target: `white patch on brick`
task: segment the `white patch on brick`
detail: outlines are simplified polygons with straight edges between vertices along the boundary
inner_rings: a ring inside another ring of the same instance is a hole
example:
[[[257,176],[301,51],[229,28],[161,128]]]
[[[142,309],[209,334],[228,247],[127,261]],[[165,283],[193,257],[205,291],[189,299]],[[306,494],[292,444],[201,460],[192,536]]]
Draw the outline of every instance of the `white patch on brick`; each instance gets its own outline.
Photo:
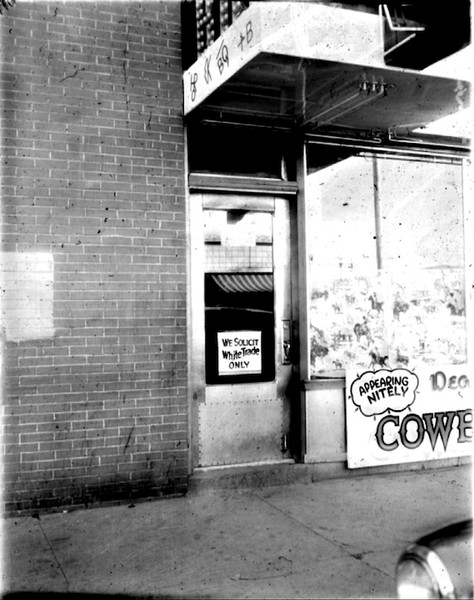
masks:
[[[15,252],[2,252],[0,256],[0,288],[1,326],[2,334],[7,340],[18,341],[47,338],[52,337],[54,333],[53,308],[54,263],[52,254],[44,252],[19,253]]]

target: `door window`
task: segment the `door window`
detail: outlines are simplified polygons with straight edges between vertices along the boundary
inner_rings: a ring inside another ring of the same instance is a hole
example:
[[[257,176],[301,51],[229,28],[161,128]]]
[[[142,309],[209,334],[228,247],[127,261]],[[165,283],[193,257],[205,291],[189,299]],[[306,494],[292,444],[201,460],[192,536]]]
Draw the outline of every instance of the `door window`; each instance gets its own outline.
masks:
[[[205,348],[206,384],[262,381],[271,381],[275,377],[274,290],[272,244],[272,213],[228,209],[230,210],[204,210],[205,269],[204,282],[205,308]]]

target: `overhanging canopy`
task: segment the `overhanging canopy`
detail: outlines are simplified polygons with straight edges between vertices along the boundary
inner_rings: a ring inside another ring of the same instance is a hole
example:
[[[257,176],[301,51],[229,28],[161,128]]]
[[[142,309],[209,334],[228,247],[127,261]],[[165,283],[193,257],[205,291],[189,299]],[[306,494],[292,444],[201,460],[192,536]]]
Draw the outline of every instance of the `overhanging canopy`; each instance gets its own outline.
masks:
[[[184,75],[185,114],[200,120],[237,123],[311,132],[319,132],[327,127],[382,132],[414,131],[441,118],[468,109],[470,97],[470,82],[386,66],[383,61],[382,42],[379,36],[380,24],[375,15],[310,3],[299,7],[300,12],[294,13],[294,3],[258,3],[250,6]]]

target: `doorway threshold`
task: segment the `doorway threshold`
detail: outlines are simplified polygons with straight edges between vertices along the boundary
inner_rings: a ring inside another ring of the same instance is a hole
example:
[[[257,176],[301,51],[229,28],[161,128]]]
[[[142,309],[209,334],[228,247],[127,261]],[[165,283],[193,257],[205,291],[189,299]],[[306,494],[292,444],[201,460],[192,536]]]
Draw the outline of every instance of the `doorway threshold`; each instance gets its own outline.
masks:
[[[195,493],[217,490],[233,490],[265,487],[283,485],[294,483],[308,483],[312,481],[312,471],[306,464],[296,463],[292,458],[276,462],[263,462],[204,467],[195,468],[190,478],[188,492]]]
[[[201,467],[197,467],[194,469],[194,473],[213,471],[219,470],[230,469],[246,468],[264,466],[272,466],[284,464],[295,464],[295,459],[283,459],[276,461],[260,461],[241,463],[237,463],[221,465],[213,465]]]

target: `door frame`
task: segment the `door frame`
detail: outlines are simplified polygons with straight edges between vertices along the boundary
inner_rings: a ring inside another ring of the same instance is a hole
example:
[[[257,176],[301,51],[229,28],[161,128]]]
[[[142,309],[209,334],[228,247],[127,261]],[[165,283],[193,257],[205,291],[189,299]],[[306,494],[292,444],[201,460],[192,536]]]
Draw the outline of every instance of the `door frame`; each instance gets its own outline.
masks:
[[[291,193],[286,185],[284,190],[268,188],[263,191],[239,189],[211,191],[207,189],[189,189],[189,274],[188,313],[189,319],[188,332],[189,372],[190,460],[190,472],[199,465],[199,433],[198,412],[199,404],[205,401],[206,386],[205,379],[204,306],[204,284],[203,269],[205,249],[203,235],[203,209],[216,207],[223,208],[228,200],[231,207],[237,195],[241,203],[239,207],[250,210],[262,210],[266,212],[275,212],[273,208],[274,200],[283,199],[288,202],[290,247],[289,252],[290,285],[291,293],[290,297],[292,320],[292,345],[293,357],[291,369],[291,379],[293,387],[291,402],[292,434],[292,453],[296,461],[301,456],[303,440],[301,438],[301,400],[299,390],[299,326],[298,245],[296,231],[296,185],[291,185]],[[275,329],[280,325],[275,321]],[[279,347],[275,353],[281,353]],[[280,301],[275,297],[275,303]],[[231,181],[236,178],[230,177]]]

